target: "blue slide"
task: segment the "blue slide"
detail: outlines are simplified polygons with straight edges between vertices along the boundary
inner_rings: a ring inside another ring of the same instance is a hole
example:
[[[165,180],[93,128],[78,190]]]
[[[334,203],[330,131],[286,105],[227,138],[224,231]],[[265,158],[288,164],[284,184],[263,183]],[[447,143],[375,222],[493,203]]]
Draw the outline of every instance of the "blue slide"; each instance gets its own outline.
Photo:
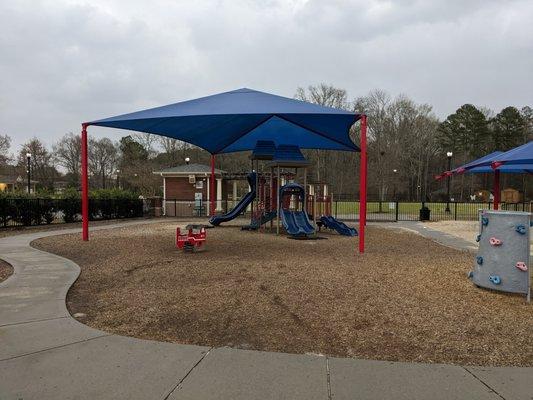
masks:
[[[226,214],[210,217],[212,218],[208,222],[214,226],[218,226],[223,222],[225,222],[232,220],[241,214],[256,197],[256,173],[250,173],[247,177],[247,179],[251,189],[239,202],[233,209]]]
[[[313,236],[315,233],[315,229],[309,220],[307,213],[304,211],[295,211],[280,209],[280,218],[285,229],[288,234],[295,237],[304,237]],[[303,186],[295,183],[290,183],[280,187],[279,198],[280,204],[283,204],[283,198],[286,194],[298,196],[299,200],[303,205],[305,193]]]
[[[336,230],[339,234],[347,236],[356,236],[359,234],[355,228],[352,228],[340,221],[331,216],[323,216],[319,219],[324,225],[328,229]]]
[[[292,236],[299,237],[303,237],[310,236],[315,234],[315,230],[312,224],[311,224],[305,211],[299,211],[281,210],[281,219],[284,227],[287,233]]]

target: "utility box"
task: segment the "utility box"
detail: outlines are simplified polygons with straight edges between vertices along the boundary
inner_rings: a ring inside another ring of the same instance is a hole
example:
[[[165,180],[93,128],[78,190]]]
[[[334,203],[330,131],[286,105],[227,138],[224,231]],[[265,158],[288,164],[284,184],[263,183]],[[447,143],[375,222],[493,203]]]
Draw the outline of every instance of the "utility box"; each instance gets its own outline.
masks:
[[[479,233],[476,239],[479,243],[479,249],[475,260],[473,270],[469,275],[473,283],[477,286],[505,292],[525,294],[530,301],[530,228],[531,214],[526,212],[497,211],[479,210]]]

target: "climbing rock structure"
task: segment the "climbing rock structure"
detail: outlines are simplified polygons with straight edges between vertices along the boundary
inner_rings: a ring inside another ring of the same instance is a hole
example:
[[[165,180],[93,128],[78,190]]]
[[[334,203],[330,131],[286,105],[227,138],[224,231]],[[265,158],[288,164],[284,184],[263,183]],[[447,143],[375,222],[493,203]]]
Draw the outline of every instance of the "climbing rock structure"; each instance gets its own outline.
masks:
[[[476,286],[507,292],[525,294],[530,301],[530,226],[531,214],[524,212],[494,211],[480,210],[479,219],[480,232],[476,239],[479,243],[479,249],[474,262],[474,269],[468,275]]]

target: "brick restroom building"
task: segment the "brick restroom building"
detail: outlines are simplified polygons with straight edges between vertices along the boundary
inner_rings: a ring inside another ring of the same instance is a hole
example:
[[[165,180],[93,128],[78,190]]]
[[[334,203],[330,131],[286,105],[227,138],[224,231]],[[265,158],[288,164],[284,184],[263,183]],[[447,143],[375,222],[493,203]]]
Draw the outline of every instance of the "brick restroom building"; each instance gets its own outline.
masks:
[[[193,216],[206,216],[209,212],[209,202],[211,198],[209,183],[211,172],[210,166],[196,163],[180,165],[155,172],[153,174],[160,175],[163,179],[163,214],[167,216],[178,216],[182,217]],[[250,190],[237,183],[243,178],[240,176],[230,176],[224,171],[215,168],[215,192],[213,195],[216,200],[216,213],[223,213],[232,208],[233,204],[238,198],[239,186],[241,186],[241,190]]]

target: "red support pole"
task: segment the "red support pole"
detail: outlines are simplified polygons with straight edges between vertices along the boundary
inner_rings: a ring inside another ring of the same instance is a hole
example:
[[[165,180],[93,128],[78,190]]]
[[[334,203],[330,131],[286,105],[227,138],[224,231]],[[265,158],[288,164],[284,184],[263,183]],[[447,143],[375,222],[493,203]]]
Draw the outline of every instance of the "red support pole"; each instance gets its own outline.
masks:
[[[215,192],[215,155],[211,155],[211,166],[210,187],[210,215],[213,216],[215,215],[215,197],[216,199]]]
[[[361,154],[360,177],[360,199],[359,222],[359,253],[364,253],[365,247],[365,233],[366,219],[367,197],[367,115],[361,115],[361,131],[360,146]]]
[[[494,181],[493,185],[494,197],[494,210],[498,210],[499,209],[500,197],[500,171],[495,169],[494,174]]]
[[[82,123],[81,142],[81,175],[82,197],[82,237],[83,241],[89,241],[89,205],[88,190],[89,192],[88,183],[88,158],[87,135],[87,125]]]

